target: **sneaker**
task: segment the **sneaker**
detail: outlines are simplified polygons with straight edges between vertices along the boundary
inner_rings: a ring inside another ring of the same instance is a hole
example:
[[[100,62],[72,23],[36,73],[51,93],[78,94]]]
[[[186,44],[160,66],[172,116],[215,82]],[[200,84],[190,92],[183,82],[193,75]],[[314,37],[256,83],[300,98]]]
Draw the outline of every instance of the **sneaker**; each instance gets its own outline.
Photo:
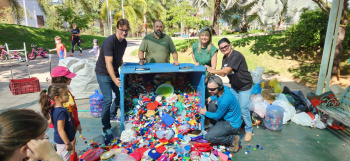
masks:
[[[245,135],[245,139],[243,139],[247,142],[251,141],[252,137],[252,133],[248,132],[246,132]]]
[[[110,120],[110,122],[120,122],[121,120],[122,119],[118,116],[114,116],[116,117],[111,117]]]
[[[234,153],[238,152],[239,150],[239,143],[240,137],[237,135],[235,135],[235,139],[234,140],[230,146],[230,151]]]
[[[108,142],[112,140],[113,138],[114,140],[114,137],[111,129],[107,129],[106,131],[101,134],[104,136],[106,142]]]

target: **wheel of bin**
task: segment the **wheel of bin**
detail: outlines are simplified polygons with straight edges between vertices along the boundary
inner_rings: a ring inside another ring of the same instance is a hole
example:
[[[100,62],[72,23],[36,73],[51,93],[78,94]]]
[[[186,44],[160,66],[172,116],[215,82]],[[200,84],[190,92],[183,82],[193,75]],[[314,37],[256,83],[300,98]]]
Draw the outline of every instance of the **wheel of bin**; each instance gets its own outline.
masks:
[[[27,57],[29,58],[27,59],[34,60],[36,58],[36,54],[32,52],[30,52],[31,53],[28,53]]]
[[[45,58],[47,58],[47,55],[50,53],[48,51],[44,50],[42,53],[42,57]]]

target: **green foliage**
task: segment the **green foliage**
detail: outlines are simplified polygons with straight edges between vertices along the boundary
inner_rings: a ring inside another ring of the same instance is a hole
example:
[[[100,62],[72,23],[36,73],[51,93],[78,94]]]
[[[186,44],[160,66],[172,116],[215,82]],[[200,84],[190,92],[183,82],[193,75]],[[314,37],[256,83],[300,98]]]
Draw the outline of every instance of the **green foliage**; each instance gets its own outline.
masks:
[[[59,16],[58,11],[56,7],[57,6],[52,6],[49,8],[50,12],[47,12],[47,13],[46,17],[47,15],[46,23],[48,28],[51,29],[61,31],[63,27],[63,19]]]
[[[59,35],[62,39],[62,42],[68,50],[71,49],[72,45],[71,41],[68,40],[71,36],[71,33],[49,29],[29,27],[24,26],[20,25],[6,24],[0,24],[0,44],[8,43],[10,49],[23,49],[23,42],[25,42],[27,51],[28,53],[31,49],[30,44],[33,43],[39,47],[43,47],[45,50],[49,48],[50,49],[55,48],[55,44],[54,37]],[[81,43],[81,47],[84,49],[92,48],[93,39],[98,39],[99,45],[101,45],[105,37],[99,36],[81,35],[81,39],[84,40],[84,43]]]
[[[93,19],[93,15],[91,14],[77,14],[71,7],[65,8],[57,7],[57,9],[59,16],[62,16],[64,21],[69,23],[70,27],[72,27],[72,24],[75,23],[79,26],[80,29],[89,29],[88,22]]]
[[[287,29],[286,34],[289,38],[287,42],[287,43],[292,50],[303,51],[315,51],[323,47],[324,42],[326,34],[327,27],[328,21],[328,16],[324,13],[321,11],[307,11],[300,15],[300,21],[296,24]]]
[[[199,20],[198,18],[194,16],[195,12],[195,9],[190,5],[188,1],[184,1],[179,5],[175,6],[168,11],[167,12],[167,19],[166,24],[169,32],[171,33],[175,32],[174,29],[176,28],[172,27],[182,23],[185,28],[195,28]]]

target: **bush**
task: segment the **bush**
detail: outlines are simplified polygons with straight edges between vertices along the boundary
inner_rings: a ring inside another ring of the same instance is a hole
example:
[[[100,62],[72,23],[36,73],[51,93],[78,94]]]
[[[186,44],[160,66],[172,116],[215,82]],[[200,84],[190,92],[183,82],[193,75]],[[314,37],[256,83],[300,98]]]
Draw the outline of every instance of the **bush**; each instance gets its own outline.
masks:
[[[328,16],[324,13],[321,11],[307,11],[303,13],[302,13],[300,17],[300,21],[296,24],[287,29],[286,34],[288,38],[287,42],[289,46],[292,50],[303,51],[315,51],[323,47],[324,42],[326,34],[327,27],[328,21]]]

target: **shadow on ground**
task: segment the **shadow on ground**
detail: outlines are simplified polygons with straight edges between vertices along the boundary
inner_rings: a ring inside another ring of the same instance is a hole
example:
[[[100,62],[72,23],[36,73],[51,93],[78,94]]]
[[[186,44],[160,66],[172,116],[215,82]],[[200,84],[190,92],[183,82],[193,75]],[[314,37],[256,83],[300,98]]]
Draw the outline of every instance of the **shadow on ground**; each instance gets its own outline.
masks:
[[[289,59],[298,61],[299,65],[296,67],[290,68],[289,71],[297,81],[297,82],[313,88],[316,87],[317,82],[320,69],[320,63],[322,58],[320,54],[306,53],[295,51],[290,50],[289,45],[285,42],[287,42],[287,37],[282,34],[276,34],[272,35],[248,37],[232,41],[233,46],[239,47],[243,47],[250,46],[249,50],[254,54],[258,55],[263,54],[269,54],[269,55],[279,59]],[[340,69],[341,78],[349,79],[346,77],[350,74],[350,64],[346,62],[348,62],[349,56],[350,54],[347,52],[342,55],[342,61]],[[271,70],[264,73],[269,74],[277,73]],[[350,85],[349,83],[342,83],[343,87],[344,86]]]

